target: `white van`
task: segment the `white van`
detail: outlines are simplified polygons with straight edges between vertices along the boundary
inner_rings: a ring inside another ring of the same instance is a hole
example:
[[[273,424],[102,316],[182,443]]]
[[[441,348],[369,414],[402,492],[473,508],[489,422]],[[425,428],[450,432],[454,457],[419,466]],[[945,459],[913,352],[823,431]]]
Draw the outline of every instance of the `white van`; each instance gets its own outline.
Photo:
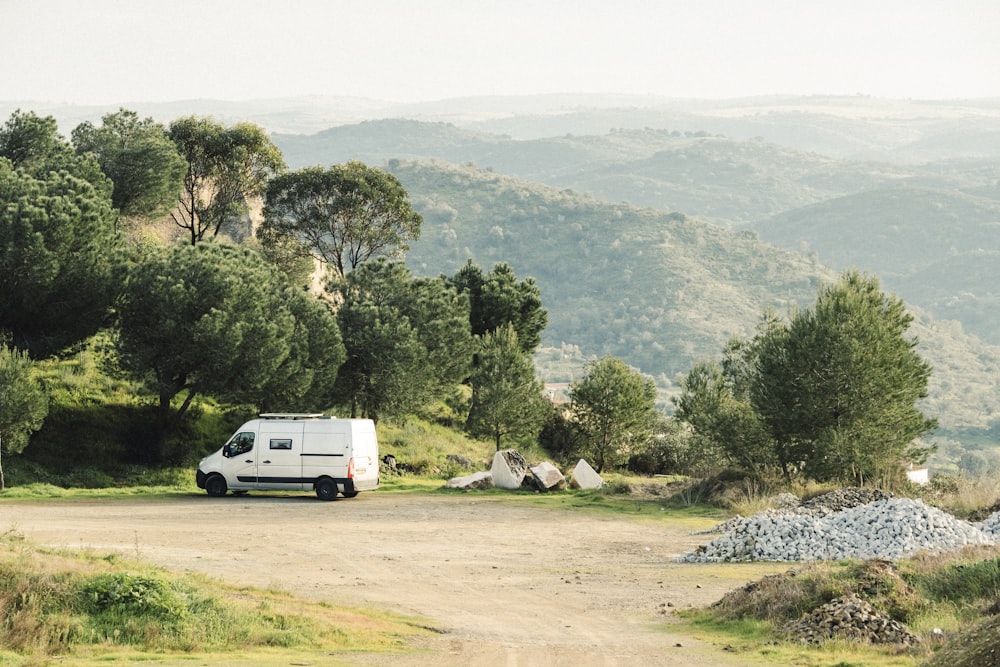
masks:
[[[221,449],[200,461],[196,476],[197,485],[211,496],[223,496],[230,490],[238,494],[253,490],[314,490],[321,500],[333,500],[339,493],[351,499],[361,491],[378,489],[379,483],[379,456],[374,422],[368,419],[339,419],[318,414],[267,413],[243,424]]]

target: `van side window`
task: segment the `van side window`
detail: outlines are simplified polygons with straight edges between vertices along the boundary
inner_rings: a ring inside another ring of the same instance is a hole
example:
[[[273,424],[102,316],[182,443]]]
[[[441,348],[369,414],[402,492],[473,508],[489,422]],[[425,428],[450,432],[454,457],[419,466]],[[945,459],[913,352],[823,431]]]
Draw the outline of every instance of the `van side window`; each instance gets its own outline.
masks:
[[[253,450],[254,440],[254,432],[244,432],[236,434],[225,449],[224,454],[230,457],[236,456]]]
[[[292,450],[292,439],[270,439],[270,450]]]

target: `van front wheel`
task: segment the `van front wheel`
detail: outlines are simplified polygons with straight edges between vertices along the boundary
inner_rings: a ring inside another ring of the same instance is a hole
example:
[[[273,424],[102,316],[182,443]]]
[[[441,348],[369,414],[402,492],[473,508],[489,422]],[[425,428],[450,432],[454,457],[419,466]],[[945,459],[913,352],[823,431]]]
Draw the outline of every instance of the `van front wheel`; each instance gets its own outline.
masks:
[[[227,484],[225,478],[220,475],[216,474],[209,476],[205,482],[205,489],[208,495],[214,497],[220,497],[225,496],[227,490]]]
[[[336,498],[338,491],[337,485],[329,478],[317,481],[315,489],[318,498],[325,501],[331,501]]]

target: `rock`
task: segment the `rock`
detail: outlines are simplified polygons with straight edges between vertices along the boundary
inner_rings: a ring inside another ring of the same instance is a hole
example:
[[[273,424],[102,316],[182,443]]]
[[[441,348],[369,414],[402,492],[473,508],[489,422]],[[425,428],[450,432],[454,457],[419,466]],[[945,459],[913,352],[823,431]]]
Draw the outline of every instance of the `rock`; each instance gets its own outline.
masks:
[[[448,454],[446,457],[446,461],[453,463],[463,468],[468,469],[473,467],[472,461],[469,459],[463,456],[455,454]]]
[[[522,455],[515,450],[504,450],[496,452],[494,456],[490,472],[492,473],[494,487],[510,490],[516,490],[520,488],[527,471],[527,465]]]
[[[787,624],[783,629],[791,638],[797,641],[816,644],[832,638],[849,639],[874,644],[889,644],[912,646],[919,643],[919,639],[903,625],[874,609],[870,604],[852,593],[843,597],[832,600],[801,619]]]
[[[779,493],[773,500],[773,505],[775,509],[790,509],[798,507],[800,504],[799,498],[793,494],[785,492],[786,493]]]
[[[381,458],[381,462],[380,471],[389,475],[398,475],[402,473],[398,468],[396,458],[391,454],[387,454]]]
[[[564,490],[566,486],[566,480],[560,471],[551,462],[541,462],[534,466],[530,467],[530,471],[535,480],[536,488],[541,491]]]
[[[851,491],[850,508],[838,510],[816,506],[801,506],[792,510],[767,510],[751,517],[732,519],[724,524],[725,530],[718,538],[679,558],[687,562],[840,560],[845,559],[869,560],[874,559],[895,560],[910,556],[920,551],[940,552],[975,544],[996,544],[997,536],[983,527],[960,520],[919,500],[903,498],[886,498],[862,504],[852,504],[859,498]],[[841,507],[844,493],[831,506]],[[875,496],[865,493],[864,499]]]
[[[580,459],[572,471],[570,484],[573,488],[586,489],[599,489],[604,485],[604,481],[601,477],[584,459]]]
[[[471,475],[453,478],[448,482],[447,487],[463,490],[480,490],[493,488],[494,484],[493,477],[491,473],[487,471],[480,471]]]

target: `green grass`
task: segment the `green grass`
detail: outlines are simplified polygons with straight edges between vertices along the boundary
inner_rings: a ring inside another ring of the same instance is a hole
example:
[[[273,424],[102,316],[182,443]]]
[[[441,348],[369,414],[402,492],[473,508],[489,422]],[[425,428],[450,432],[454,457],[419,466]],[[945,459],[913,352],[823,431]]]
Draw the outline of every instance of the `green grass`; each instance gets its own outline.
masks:
[[[175,574],[113,555],[42,548],[28,543],[14,531],[0,536],[0,665],[35,665],[58,659],[58,664],[109,664],[139,662],[182,664],[195,660],[200,664],[288,664],[299,656],[310,656],[309,661],[359,653],[394,654],[407,649],[409,639],[427,632],[425,622],[383,612],[347,608],[298,599],[282,593],[228,586],[196,574]],[[225,661],[215,662],[210,656],[225,654]]]

